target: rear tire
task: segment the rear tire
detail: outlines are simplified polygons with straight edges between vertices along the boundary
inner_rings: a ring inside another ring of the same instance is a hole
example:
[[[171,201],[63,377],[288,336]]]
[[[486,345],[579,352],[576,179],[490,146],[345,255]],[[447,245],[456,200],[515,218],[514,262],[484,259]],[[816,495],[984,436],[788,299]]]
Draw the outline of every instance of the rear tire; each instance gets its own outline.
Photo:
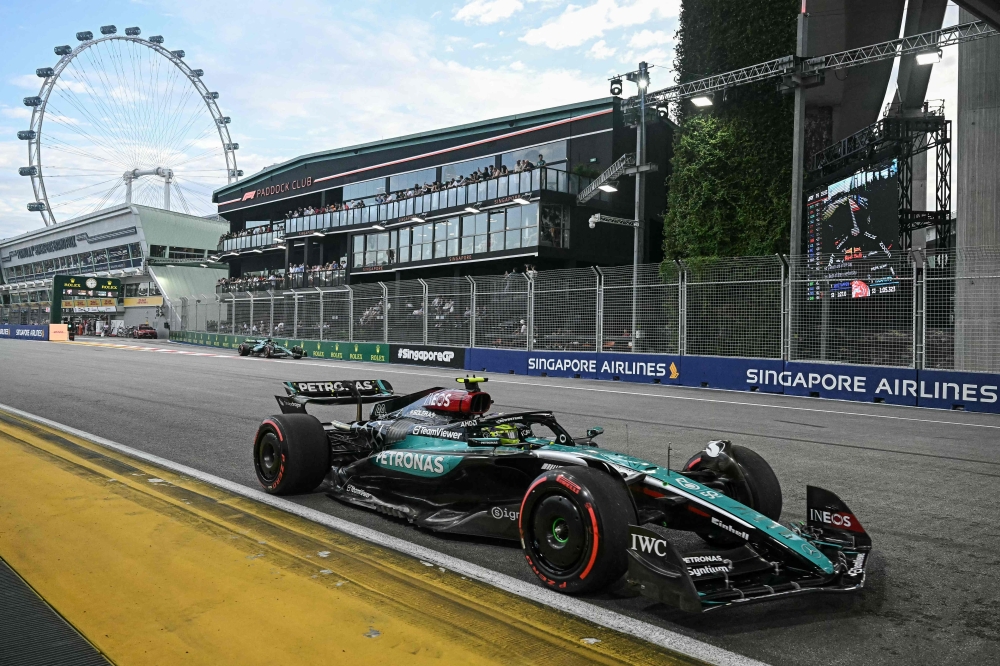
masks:
[[[269,417],[262,422],[255,436],[253,454],[255,471],[258,479],[266,492],[277,495],[285,495],[311,492],[323,481],[330,468],[330,444],[321,422],[313,416],[306,414],[283,414]]]
[[[238,352],[240,356],[248,356],[250,352],[249,347],[245,344],[240,344],[238,348]]]
[[[542,582],[555,590],[570,594],[580,594],[599,590],[619,579],[627,570],[628,525],[636,520],[633,506],[624,485],[604,471],[582,467],[565,467],[539,475],[525,494],[519,516],[519,529],[525,555],[529,565]]]

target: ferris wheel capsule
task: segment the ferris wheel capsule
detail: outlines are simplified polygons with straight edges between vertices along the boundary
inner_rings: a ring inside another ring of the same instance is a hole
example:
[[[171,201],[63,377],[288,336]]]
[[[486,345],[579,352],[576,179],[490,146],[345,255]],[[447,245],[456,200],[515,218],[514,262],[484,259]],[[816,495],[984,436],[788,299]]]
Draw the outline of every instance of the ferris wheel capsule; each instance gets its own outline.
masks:
[[[112,25],[101,26],[100,31],[102,35],[112,35],[117,33],[117,27]]]
[[[54,47],[54,51],[56,55],[62,56],[70,54],[73,50],[71,46],[67,45],[63,45]]]
[[[157,36],[153,36],[149,37],[149,41],[156,44],[163,44],[164,40],[163,36],[155,35]]]
[[[17,131],[17,138],[20,140],[34,140],[38,134],[33,130],[27,130],[25,131]]]
[[[139,27],[129,27],[125,29],[125,34],[128,36],[138,36],[142,33]]]
[[[82,31],[76,33],[76,37],[79,41],[84,42],[93,40],[93,33],[90,31]]]
[[[54,69],[51,67],[40,68],[36,69],[36,75],[40,78],[46,78],[50,77],[54,75]]]
[[[27,210],[33,212],[41,212],[46,210],[45,204],[40,202],[31,202],[27,204]]]

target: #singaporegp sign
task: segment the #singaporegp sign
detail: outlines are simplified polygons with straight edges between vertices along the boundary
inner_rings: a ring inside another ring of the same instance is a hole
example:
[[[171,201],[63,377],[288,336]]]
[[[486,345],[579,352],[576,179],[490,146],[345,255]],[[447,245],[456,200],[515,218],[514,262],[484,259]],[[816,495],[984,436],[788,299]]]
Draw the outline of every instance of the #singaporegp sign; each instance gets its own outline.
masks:
[[[313,180],[311,176],[275,185],[265,187],[247,192],[242,196],[241,202],[252,200],[258,197],[265,197],[284,192],[308,187],[312,185]]]

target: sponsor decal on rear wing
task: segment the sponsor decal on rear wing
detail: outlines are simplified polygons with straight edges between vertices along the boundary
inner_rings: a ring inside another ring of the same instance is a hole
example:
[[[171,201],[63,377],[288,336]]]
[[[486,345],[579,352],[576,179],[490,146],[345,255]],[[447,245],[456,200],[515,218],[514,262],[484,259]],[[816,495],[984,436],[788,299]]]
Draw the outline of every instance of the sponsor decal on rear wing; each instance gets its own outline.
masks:
[[[362,404],[384,401],[394,396],[392,386],[388,381],[375,379],[371,380],[296,381],[283,382],[287,396],[275,396],[283,413],[305,413],[305,404],[336,405],[356,404],[358,408],[358,420],[361,420],[360,413]]]

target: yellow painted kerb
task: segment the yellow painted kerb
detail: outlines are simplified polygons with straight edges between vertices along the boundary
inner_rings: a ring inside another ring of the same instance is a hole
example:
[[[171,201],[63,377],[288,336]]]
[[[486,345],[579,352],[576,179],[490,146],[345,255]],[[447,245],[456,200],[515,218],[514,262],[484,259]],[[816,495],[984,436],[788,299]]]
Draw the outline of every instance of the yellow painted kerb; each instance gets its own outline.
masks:
[[[699,663],[651,645],[268,507],[0,411],[0,454],[8,471],[0,488],[0,555],[94,645],[117,664],[444,664]]]

